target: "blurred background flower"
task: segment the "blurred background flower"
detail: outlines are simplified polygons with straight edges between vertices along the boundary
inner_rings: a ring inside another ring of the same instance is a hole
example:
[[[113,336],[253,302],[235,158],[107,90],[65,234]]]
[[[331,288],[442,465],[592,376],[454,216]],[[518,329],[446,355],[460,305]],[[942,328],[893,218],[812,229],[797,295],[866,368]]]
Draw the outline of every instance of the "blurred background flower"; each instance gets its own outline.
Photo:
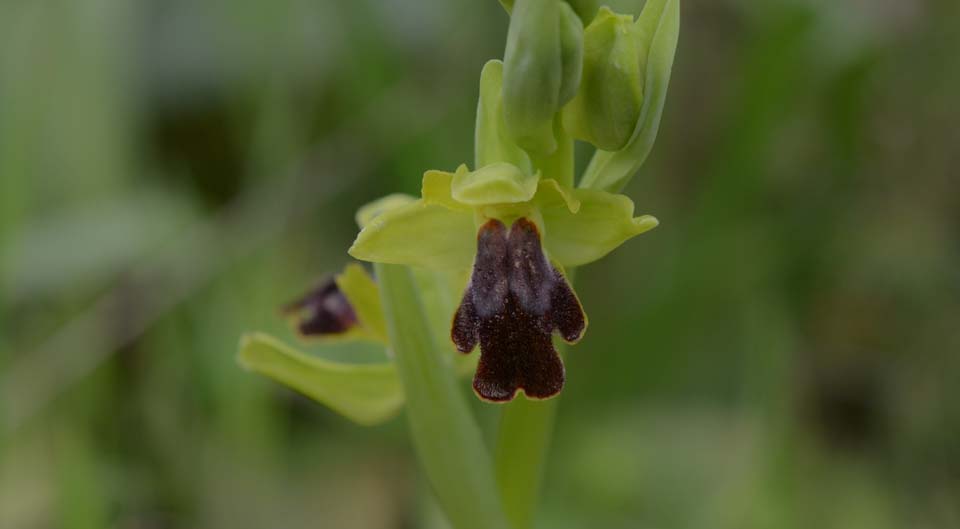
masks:
[[[236,336],[253,328],[294,339],[276,309],[326,273],[341,269],[354,234],[353,211],[372,198],[394,191],[416,194],[425,168],[453,168],[470,158],[479,71],[487,59],[502,57],[508,17],[494,0],[216,1],[159,0],[11,1],[0,5],[0,528],[444,528],[414,467],[401,420],[367,430],[235,365]],[[578,273],[578,292],[591,317],[591,332],[571,354],[544,498],[542,528],[960,528],[960,180],[956,179],[960,81],[960,4],[952,0],[772,0],[684,2],[683,31],[657,148],[625,193],[663,222],[660,229]],[[314,346],[317,356],[377,361],[379,348]],[[610,2],[617,11],[639,12],[639,0]],[[483,419],[494,420],[487,405],[476,403]]]

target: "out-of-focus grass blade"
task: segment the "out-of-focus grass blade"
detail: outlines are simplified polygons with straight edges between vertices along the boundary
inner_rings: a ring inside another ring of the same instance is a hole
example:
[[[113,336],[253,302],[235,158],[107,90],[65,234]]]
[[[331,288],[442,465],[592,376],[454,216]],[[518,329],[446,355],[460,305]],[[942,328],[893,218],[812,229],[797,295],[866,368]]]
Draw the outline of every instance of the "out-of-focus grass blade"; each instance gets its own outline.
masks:
[[[241,340],[238,361],[246,369],[262,374],[323,404],[361,425],[374,425],[389,419],[399,411],[404,401],[403,392],[393,363],[363,364],[340,363],[310,356],[286,345],[271,336],[260,333],[246,334]]]
[[[139,190],[135,192],[119,193],[114,197],[85,204],[59,208],[56,212],[25,222],[16,239],[0,254],[0,281],[11,286],[5,294],[15,301],[27,298],[65,292],[83,285],[93,285],[107,280],[145,256],[155,246],[172,238],[195,218],[194,212],[183,200],[174,195],[152,190]]]

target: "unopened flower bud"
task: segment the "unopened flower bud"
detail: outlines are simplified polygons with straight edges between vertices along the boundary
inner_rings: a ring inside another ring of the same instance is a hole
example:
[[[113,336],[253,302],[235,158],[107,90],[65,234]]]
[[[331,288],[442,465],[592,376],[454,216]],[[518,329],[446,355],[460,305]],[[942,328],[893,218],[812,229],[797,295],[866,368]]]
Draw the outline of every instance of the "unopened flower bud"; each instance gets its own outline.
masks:
[[[582,72],[584,25],[579,16],[567,2],[560,2],[559,11],[559,31],[561,51],[561,62],[562,72],[558,112],[574,97],[580,86]]]
[[[554,152],[557,147],[553,126],[555,116],[576,93],[579,85],[582,63],[583,28],[579,18],[570,6],[561,0],[517,0],[513,7],[504,60],[503,91],[504,116],[507,131],[515,142],[528,151],[546,154]]]
[[[573,137],[593,144],[602,150],[617,151],[624,147],[634,132],[643,104],[644,63],[646,58],[648,37],[629,15],[619,15],[602,6],[593,22],[584,30],[584,60],[581,86],[576,96],[564,110],[564,126]]]

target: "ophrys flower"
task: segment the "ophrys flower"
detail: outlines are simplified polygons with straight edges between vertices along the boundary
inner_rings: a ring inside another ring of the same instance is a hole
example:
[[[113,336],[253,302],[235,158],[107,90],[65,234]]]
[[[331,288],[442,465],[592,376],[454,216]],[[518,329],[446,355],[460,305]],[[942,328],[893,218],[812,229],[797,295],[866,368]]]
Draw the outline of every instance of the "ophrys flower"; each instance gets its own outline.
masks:
[[[633,217],[634,205],[626,196],[599,191],[566,188],[554,180],[526,173],[509,163],[495,163],[472,172],[463,164],[456,172],[430,171],[424,174],[421,199],[388,208],[371,217],[348,252],[357,259],[438,269],[471,271],[469,282],[453,321],[451,337],[460,352],[469,353],[479,342],[481,358],[473,383],[477,396],[490,401],[508,401],[521,389],[531,398],[549,398],[561,390],[564,380],[563,365],[550,339],[555,330],[570,343],[580,340],[588,320],[563,273],[564,267],[580,266],[599,259],[630,238],[656,227],[658,221],[650,216]]]

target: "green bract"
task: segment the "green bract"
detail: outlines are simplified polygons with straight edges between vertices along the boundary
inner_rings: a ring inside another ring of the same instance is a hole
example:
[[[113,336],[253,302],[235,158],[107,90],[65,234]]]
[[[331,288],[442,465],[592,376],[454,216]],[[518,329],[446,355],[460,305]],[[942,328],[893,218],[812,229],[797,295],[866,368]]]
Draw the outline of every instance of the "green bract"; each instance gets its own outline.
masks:
[[[526,176],[517,168],[501,162],[469,173],[464,165],[455,172],[429,171],[424,174],[421,199],[389,210],[376,217],[361,231],[349,252],[354,258],[374,262],[419,266],[436,269],[465,270],[471,266],[476,250],[476,229],[488,219],[495,218],[508,222],[521,217],[531,218],[542,229],[544,247],[549,257],[561,266],[579,266],[599,259],[630,238],[649,230],[658,224],[652,216],[633,217],[634,205],[628,197],[594,190],[566,188],[554,180]]]
[[[360,228],[364,227],[374,218],[382,212],[404,205],[408,204],[416,200],[415,197],[403,194],[392,194],[381,198],[365,205],[358,210],[355,219]]]

